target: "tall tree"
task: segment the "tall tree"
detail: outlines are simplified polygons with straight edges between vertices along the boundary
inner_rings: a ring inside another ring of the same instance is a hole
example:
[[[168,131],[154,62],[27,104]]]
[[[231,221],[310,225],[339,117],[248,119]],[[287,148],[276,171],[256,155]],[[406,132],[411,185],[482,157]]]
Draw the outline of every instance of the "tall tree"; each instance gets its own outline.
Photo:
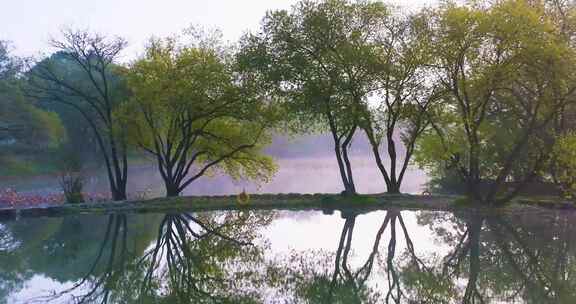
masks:
[[[221,170],[235,178],[243,177],[266,181],[275,169],[272,159],[262,154],[262,148],[269,140],[268,129],[271,125],[274,112],[263,100],[254,96],[249,88],[242,85],[242,81],[236,78],[233,72],[233,64],[213,47],[200,43],[196,45],[180,46],[174,39],[152,40],[144,56],[132,65],[129,75],[129,83],[134,95],[124,111],[126,120],[131,124],[133,133],[131,136],[139,147],[153,155],[165,184],[167,196],[178,196],[186,187],[210,171]]]
[[[244,43],[243,61],[251,72],[260,73],[259,78],[262,82],[268,83],[273,94],[281,94],[297,117],[313,118],[327,126],[334,138],[336,155],[345,190],[351,193],[355,192],[354,180],[348,155],[348,149],[355,132],[360,129],[365,131],[373,150],[377,166],[383,176],[388,192],[397,194],[413,154],[416,140],[428,126],[427,108],[432,104],[436,92],[424,76],[426,71],[428,39],[419,28],[424,25],[421,17],[403,16],[381,2],[337,0],[327,0],[318,2],[302,1],[290,13],[283,11],[271,13],[265,18],[261,34],[246,37]],[[382,145],[386,146],[390,161],[387,168],[380,151]],[[399,136],[404,148],[403,156],[397,140]]]
[[[427,26],[425,15],[405,15],[378,2],[354,2],[343,0],[332,0],[319,3],[313,14],[320,24],[329,24],[330,28],[316,28],[320,35],[326,35],[328,30],[335,33],[331,38],[334,42],[334,47],[327,48],[325,56],[328,65],[334,67],[338,91],[350,104],[346,113],[366,134],[373,151],[376,164],[382,175],[389,193],[400,193],[400,187],[414,151],[416,141],[428,125],[428,111],[438,93],[428,76],[426,66],[429,60],[429,38],[426,31],[421,30]],[[381,155],[380,147],[385,145],[389,162],[388,167]],[[397,144],[399,138],[402,145]]]
[[[375,161],[384,179],[388,193],[399,193],[406,172],[411,162],[418,139],[429,126],[429,119],[432,115],[438,98],[442,92],[432,81],[428,66],[429,60],[429,40],[425,32],[420,29],[426,25],[426,19],[424,15],[413,15],[405,16],[397,14],[387,18],[376,46],[377,52],[374,65],[382,67],[377,70],[372,85],[374,89],[371,96],[359,102],[364,102],[368,110],[363,120],[362,127],[366,134],[373,151]],[[384,161],[380,151],[384,148],[389,162]]]
[[[126,187],[128,175],[128,164],[126,138],[123,128],[114,117],[114,112],[123,101],[127,99],[127,91],[122,76],[122,68],[116,64],[121,52],[126,47],[126,42],[122,38],[109,39],[101,35],[79,30],[65,30],[61,40],[53,40],[52,45],[60,51],[81,73],[80,75],[61,69],[57,62],[46,60],[39,62],[30,72],[30,95],[46,100],[58,102],[69,106],[78,112],[86,121],[95,135],[98,146],[105,163],[113,200],[126,200]]]
[[[350,113],[355,111],[349,101],[349,97],[340,93],[338,78],[339,70],[333,63],[331,50],[339,47],[340,29],[321,16],[321,8],[327,4],[310,1],[300,1],[291,11],[281,10],[268,13],[263,20],[260,34],[246,35],[241,42],[242,48],[238,56],[243,72],[252,75],[271,96],[275,96],[282,101],[296,125],[305,130],[318,127],[331,133],[334,143],[334,150],[345,193],[356,194],[356,189],[351,164],[348,153],[354,135],[358,129],[358,121]],[[338,1],[328,1],[332,3],[341,3]]]

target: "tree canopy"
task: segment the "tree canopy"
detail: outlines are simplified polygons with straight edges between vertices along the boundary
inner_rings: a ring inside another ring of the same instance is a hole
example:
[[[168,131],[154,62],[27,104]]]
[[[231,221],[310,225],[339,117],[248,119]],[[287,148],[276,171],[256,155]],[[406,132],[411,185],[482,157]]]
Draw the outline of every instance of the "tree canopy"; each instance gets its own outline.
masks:
[[[551,18],[545,14],[543,7],[523,1],[503,1],[487,7],[446,4],[433,12],[430,28],[434,46],[434,63],[439,83],[449,92],[444,99],[441,116],[434,123],[434,134],[420,142],[419,164],[436,168],[448,165],[458,173],[467,186],[467,190],[475,199],[492,202],[514,196],[521,188],[506,190],[501,187],[509,179],[523,183],[534,179],[542,169],[550,152],[552,138],[541,136],[552,124],[559,111],[574,100],[574,50],[567,39],[563,37]],[[489,181],[488,191],[479,191],[483,181]]]
[[[275,166],[271,158],[262,154],[262,149],[270,140],[269,129],[272,125],[275,114],[271,105],[251,92],[250,88],[242,85],[242,81],[236,78],[233,72],[234,64],[219,54],[215,48],[197,45],[180,45],[175,39],[151,40],[144,56],[132,64],[128,76],[128,80],[133,96],[120,114],[130,123],[131,137],[136,145],[148,152],[155,158],[166,187],[167,195],[172,196],[177,195],[195,180],[208,173],[219,170],[235,178],[248,178],[262,181],[266,181],[275,170]]]

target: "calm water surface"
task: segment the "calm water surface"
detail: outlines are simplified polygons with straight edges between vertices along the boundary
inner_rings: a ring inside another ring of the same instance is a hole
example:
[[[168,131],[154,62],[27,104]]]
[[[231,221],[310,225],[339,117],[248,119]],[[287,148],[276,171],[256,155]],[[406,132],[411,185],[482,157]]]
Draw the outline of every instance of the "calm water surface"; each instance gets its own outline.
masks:
[[[530,212],[496,215],[488,215],[472,212],[459,213],[390,210],[358,214],[351,212],[323,213],[319,211],[278,211],[151,214],[82,215],[57,218],[22,219],[0,223],[0,303],[7,303],[576,303],[576,214],[562,212]]]

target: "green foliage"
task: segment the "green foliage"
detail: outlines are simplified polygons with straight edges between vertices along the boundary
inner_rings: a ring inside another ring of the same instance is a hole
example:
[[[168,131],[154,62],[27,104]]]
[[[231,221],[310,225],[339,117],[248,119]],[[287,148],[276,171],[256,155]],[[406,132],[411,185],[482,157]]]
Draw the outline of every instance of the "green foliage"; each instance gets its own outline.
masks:
[[[573,198],[576,193],[576,133],[572,132],[558,138],[553,148],[553,155],[552,159],[554,168],[555,177],[557,181],[561,186],[566,195]]]
[[[0,81],[0,127],[4,127],[4,132],[1,131],[0,138],[8,139],[12,139],[22,144],[37,147],[56,147],[65,137],[65,131],[56,113],[41,110],[24,97],[18,85]]]
[[[122,39],[109,39],[83,31],[63,31],[64,40],[52,42],[60,51],[39,62],[24,74],[22,68],[24,61],[10,55],[8,44],[0,41],[0,142],[16,142],[31,148],[54,149],[67,138],[68,144],[83,150],[79,154],[94,154],[94,146],[105,157],[113,192],[118,195],[125,188],[127,172],[125,138],[155,157],[170,194],[177,194],[197,178],[221,171],[236,179],[245,178],[263,182],[268,181],[276,169],[271,158],[263,155],[262,150],[271,140],[271,130],[287,129],[296,133],[329,130],[334,137],[335,151],[346,192],[355,193],[352,171],[347,152],[356,133],[363,129],[369,139],[377,165],[392,192],[398,191],[407,166],[413,159],[433,177],[436,187],[465,187],[469,190],[486,181],[494,181],[492,189],[473,195],[487,202],[504,193],[502,183],[557,177],[567,190],[573,187],[567,156],[568,135],[555,144],[558,135],[576,127],[573,117],[576,87],[575,10],[572,4],[509,0],[484,3],[473,1],[460,4],[449,2],[412,14],[404,14],[393,6],[374,1],[327,0],[319,1],[302,0],[290,9],[267,12],[258,33],[243,36],[237,53],[222,45],[220,32],[206,33],[190,27],[186,32],[190,41],[183,42],[175,38],[151,40],[143,56],[128,68],[117,64],[117,56],[126,44]],[[34,94],[44,104],[42,111],[27,97]],[[390,159],[388,163],[379,156],[385,144]],[[26,98],[22,92],[22,77],[27,77]],[[563,170],[549,173],[548,164]],[[404,149],[395,146],[401,141]]]
[[[133,94],[130,100],[117,115],[129,125],[130,137],[134,144],[151,153],[158,160],[162,176],[170,182],[176,182],[179,192],[190,182],[204,174],[220,170],[237,179],[242,177],[266,182],[275,170],[275,166],[271,158],[262,154],[262,148],[271,140],[268,131],[277,116],[275,109],[253,94],[250,88],[243,87],[240,80],[235,79],[231,64],[213,49],[193,46],[180,46],[174,38],[163,40],[152,40],[144,57],[133,63],[128,74],[128,82]],[[192,165],[200,170],[189,179],[186,178]]]
[[[388,9],[380,3],[371,3],[365,2],[354,4],[345,1],[336,0],[320,2],[301,1],[290,11],[284,10],[269,12],[262,22],[262,33],[257,35],[246,35],[241,42],[241,49],[238,56],[239,68],[260,85],[264,93],[274,97],[287,108],[287,121],[295,131],[327,130],[331,119],[337,128],[345,129],[354,123],[355,118],[350,94],[346,91],[348,85],[345,73],[351,64],[355,63],[364,67],[375,66],[366,60],[372,60],[373,56],[367,55],[375,49],[366,47],[361,43],[366,39],[374,39],[365,35],[375,26],[379,25],[385,20],[379,18],[387,15]],[[369,26],[365,30],[361,26]]]
[[[22,154],[31,154],[56,148],[66,137],[66,133],[57,114],[52,112],[43,110],[37,107],[30,98],[25,97],[22,90],[23,84],[21,77],[22,60],[11,56],[7,44],[0,41],[0,140],[2,149],[0,153],[1,160],[4,164],[2,172],[4,174],[14,171],[35,171],[27,161],[21,159]]]
[[[498,191],[498,187],[506,180],[521,181],[532,178],[535,172],[540,172],[550,154],[552,138],[547,133],[552,127],[552,123],[567,103],[573,102],[575,54],[571,44],[558,29],[555,22],[540,4],[530,4],[523,1],[503,1],[487,6],[473,4],[463,5],[448,3],[431,12],[430,27],[435,65],[440,76],[438,80],[448,92],[439,113],[435,113],[435,129],[427,134],[419,144],[416,159],[419,165],[433,172],[458,172],[464,181],[472,185],[478,185],[481,180],[495,180],[495,185],[486,194],[474,193],[481,199],[491,200]]]

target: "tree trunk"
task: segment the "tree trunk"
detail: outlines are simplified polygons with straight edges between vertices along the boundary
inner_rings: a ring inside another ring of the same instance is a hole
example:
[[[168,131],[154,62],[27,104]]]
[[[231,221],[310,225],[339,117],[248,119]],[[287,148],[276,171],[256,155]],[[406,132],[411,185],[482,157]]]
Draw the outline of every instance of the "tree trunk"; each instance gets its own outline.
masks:
[[[108,173],[108,177],[110,185],[110,189],[113,201],[122,201],[127,199],[127,194],[126,190],[127,180],[126,176],[115,176],[113,172],[112,173],[112,168],[109,168]]]
[[[339,137],[337,133],[336,127],[332,124],[330,124],[330,130],[334,140],[334,150],[338,165],[340,174],[344,188],[343,194],[348,195],[352,195],[356,194],[354,182],[352,176],[352,171],[351,164],[348,158],[347,151],[347,145],[350,141],[346,141],[342,144]]]
[[[122,189],[114,189],[110,192],[112,192],[112,200],[115,201],[122,201],[127,199],[126,191],[125,187]]]
[[[469,241],[469,276],[467,285],[465,290],[464,299],[464,303],[475,303],[476,298],[480,299],[479,303],[483,302],[480,295],[477,290],[478,279],[480,274],[480,255],[481,231],[484,218],[474,218],[468,226],[470,232]]]
[[[384,179],[386,186],[386,192],[390,194],[399,194],[401,185],[402,179],[396,178],[396,153],[395,148],[390,148],[390,145],[394,145],[394,141],[388,138],[388,143],[389,147],[388,150],[391,161],[391,171],[389,175],[384,165],[380,153],[379,148],[379,144],[374,137],[372,130],[366,128],[365,131],[372,149],[376,164]]]
[[[170,184],[166,184],[166,197],[175,197],[180,196],[180,191],[178,190],[178,186],[175,186]]]
[[[351,141],[355,132],[356,127],[354,127],[350,132],[342,145],[342,154],[346,168],[348,183],[348,185],[347,194],[351,195],[355,195],[356,193],[355,185],[353,177],[352,168],[351,163],[348,156],[348,150]]]
[[[388,187],[387,188],[387,193],[392,194],[400,194],[400,183],[396,182],[397,183],[392,184]]]
[[[175,182],[169,181],[165,181],[166,195],[168,197],[178,197],[180,194],[179,186],[174,183]]]

